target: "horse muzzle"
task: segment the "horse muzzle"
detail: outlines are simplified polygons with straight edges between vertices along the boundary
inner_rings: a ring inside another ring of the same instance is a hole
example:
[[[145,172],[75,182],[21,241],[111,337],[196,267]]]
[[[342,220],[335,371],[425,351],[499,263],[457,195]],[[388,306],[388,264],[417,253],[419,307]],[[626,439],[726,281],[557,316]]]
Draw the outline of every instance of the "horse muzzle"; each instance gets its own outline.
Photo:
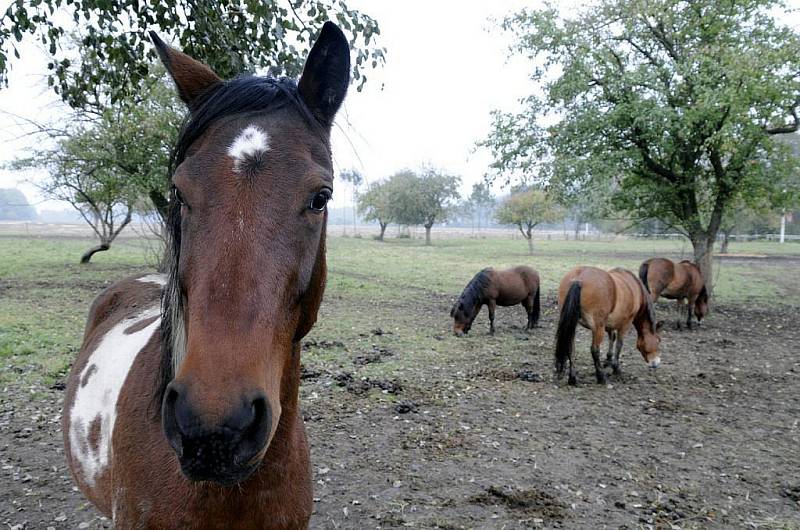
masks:
[[[248,399],[241,400],[241,404],[226,418],[212,422],[207,420],[195,410],[186,398],[187,394],[182,385],[173,382],[168,386],[162,407],[162,422],[164,432],[170,445],[177,455],[183,474],[191,481],[210,481],[222,485],[232,485],[243,481],[251,475],[259,465],[271,431],[272,415],[267,398],[260,394]]]
[[[659,356],[648,362],[650,368],[654,370],[658,368],[660,366],[661,362],[661,360]]]

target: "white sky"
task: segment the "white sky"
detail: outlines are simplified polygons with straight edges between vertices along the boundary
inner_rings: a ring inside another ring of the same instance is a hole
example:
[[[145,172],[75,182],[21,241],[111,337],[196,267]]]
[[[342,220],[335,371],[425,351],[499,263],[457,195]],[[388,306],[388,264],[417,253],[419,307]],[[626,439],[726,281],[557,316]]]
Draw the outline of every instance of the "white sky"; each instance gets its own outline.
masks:
[[[333,139],[334,161],[337,170],[353,167],[361,171],[368,182],[384,179],[397,170],[428,163],[462,177],[462,194],[468,194],[472,185],[483,177],[491,160],[487,151],[476,149],[475,144],[488,134],[492,109],[512,110],[533,89],[528,77],[531,66],[524,58],[508,59],[507,51],[512,39],[497,27],[496,21],[524,6],[536,7],[540,1],[506,0],[424,0],[384,1],[350,0],[347,4],[376,18],[381,26],[380,44],[387,49],[385,67],[367,72],[369,79],[362,93],[352,88],[338,117]],[[40,121],[50,121],[63,115],[45,81],[46,62],[43,54],[34,46],[26,46],[23,61],[14,61],[10,88],[0,91],[0,110]],[[24,154],[32,144],[31,138],[17,138],[27,130],[22,120],[0,113],[0,164]],[[0,170],[0,187],[19,187],[38,208],[62,208],[57,204],[44,202],[31,182],[42,178],[41,173],[17,174]],[[340,182],[334,195],[334,207],[349,203],[350,191]],[[562,0],[562,6],[583,3],[578,0]],[[790,6],[797,8],[800,0],[790,0]],[[794,12],[789,18],[800,21]]]

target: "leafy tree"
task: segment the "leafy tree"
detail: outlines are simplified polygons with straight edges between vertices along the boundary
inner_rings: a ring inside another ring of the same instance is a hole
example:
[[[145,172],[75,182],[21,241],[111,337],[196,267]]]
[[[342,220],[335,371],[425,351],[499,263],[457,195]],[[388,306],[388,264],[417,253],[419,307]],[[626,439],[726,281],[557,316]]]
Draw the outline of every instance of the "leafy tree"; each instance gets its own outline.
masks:
[[[49,172],[49,180],[39,186],[43,194],[52,199],[68,202],[91,227],[100,240],[100,244],[87,250],[81,257],[81,263],[88,263],[96,252],[108,250],[112,242],[130,222],[137,202],[138,191],[135,185],[116,164],[107,164],[88,155],[97,143],[103,141],[94,127],[88,127],[77,131],[72,136],[61,139],[54,149],[38,151],[28,158],[15,160],[13,167],[17,169],[44,168]]]
[[[470,211],[477,214],[478,218],[478,228],[480,231],[481,225],[481,220],[486,217],[487,212],[495,205],[496,200],[487,183],[483,182],[480,182],[473,184],[472,191],[467,201],[468,206]]]
[[[36,210],[31,206],[23,193],[19,189],[0,188],[0,220],[7,220],[20,221],[35,220],[37,216]]]
[[[516,225],[521,233],[528,243],[529,253],[533,256],[533,228],[542,223],[548,223],[555,222],[563,218],[563,212],[547,193],[538,189],[521,189],[511,194],[500,206],[495,213],[497,221],[502,224]]]
[[[424,225],[426,232],[426,246],[431,244],[431,228],[436,221],[442,222],[446,219],[450,208],[459,196],[457,189],[460,183],[460,177],[443,174],[432,168],[425,168],[418,174],[410,170],[404,170],[397,173],[390,178],[387,184],[391,198],[389,211],[391,219],[403,225]]]
[[[364,180],[362,175],[358,170],[350,168],[339,173],[339,178],[343,181],[349,183],[352,189],[353,211],[353,220],[354,234],[357,229],[358,194],[358,189]]]
[[[636,220],[657,218],[686,235],[693,244],[695,258],[707,280],[711,277],[712,249],[726,211],[738,199],[752,204],[764,197],[775,197],[775,183],[793,171],[796,162],[773,135],[797,130],[800,87],[800,35],[774,18],[773,12],[782,5],[776,0],[743,0],[735,2],[664,0],[605,0],[566,19],[552,7],[522,11],[506,19],[503,26],[517,34],[515,49],[538,61],[531,78],[543,88],[544,96],[532,95],[526,99],[521,114],[495,113],[493,131],[484,143],[493,150],[495,174],[531,173],[539,167],[555,189],[579,193],[588,188],[608,195],[610,208]],[[547,113],[556,124],[546,128],[541,125]]]
[[[18,44],[27,35],[42,42],[50,53],[48,84],[73,108],[99,108],[124,99],[135,99],[143,82],[149,78],[155,54],[147,34],[147,30],[155,30],[177,38],[177,45],[190,55],[206,63],[223,78],[267,68],[276,75],[298,76],[303,66],[303,60],[319,28],[328,20],[335,20],[349,36],[356,56],[353,66],[353,77],[361,88],[366,80],[365,69],[384,63],[384,49],[375,46],[374,37],[380,34],[378,23],[366,14],[348,8],[345,0],[308,0],[243,2],[231,0],[204,2],[169,0],[158,2],[142,2],[138,0],[18,0],[11,3],[0,20],[0,84],[7,84],[11,55],[20,60]],[[75,46],[72,35],[79,30],[79,44]]]
[[[369,185],[364,193],[359,195],[358,209],[365,221],[377,221],[380,226],[380,234],[377,239],[383,242],[386,229],[391,220],[390,214],[391,196],[389,187],[386,182],[377,182]]]
[[[68,121],[71,125],[61,129],[39,125],[40,131],[49,135],[54,141],[54,147],[37,150],[28,157],[16,160],[11,166],[18,169],[42,168],[48,171],[49,179],[41,188],[48,197],[68,202],[78,210],[100,239],[100,245],[85,254],[81,262],[88,262],[96,251],[107,250],[115,238],[129,223],[134,210],[164,212],[167,202],[165,198],[169,183],[166,178],[172,144],[182,121],[183,110],[172,89],[163,78],[149,86],[150,90],[139,102],[121,101],[103,109],[100,114],[82,118],[78,114]]]

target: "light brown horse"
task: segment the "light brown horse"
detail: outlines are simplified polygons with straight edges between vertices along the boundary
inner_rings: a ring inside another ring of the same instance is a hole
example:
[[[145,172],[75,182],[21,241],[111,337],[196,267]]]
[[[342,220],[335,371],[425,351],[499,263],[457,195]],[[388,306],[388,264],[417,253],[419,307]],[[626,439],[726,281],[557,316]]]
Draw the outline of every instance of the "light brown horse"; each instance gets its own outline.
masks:
[[[489,313],[490,327],[490,334],[494,334],[495,330],[494,322],[496,306],[512,306],[520,303],[525,309],[528,317],[526,330],[533,329],[537,325],[540,312],[540,282],[538,273],[532,268],[525,266],[518,266],[505,270],[498,271],[491,268],[486,268],[477,273],[467,285],[458,300],[451,309],[450,315],[454,320],[454,333],[458,336],[462,336],[468,333],[482,306],[486,305]]]
[[[698,323],[706,316],[709,310],[708,301],[708,294],[702,273],[697,265],[687,260],[675,263],[665,258],[652,258],[642,263],[639,269],[639,276],[645,287],[651,294],[654,304],[660,296],[677,301],[679,313],[684,299],[687,304],[687,315],[686,324],[688,328],[692,329],[692,313],[697,319]],[[681,323],[679,319],[676,323],[676,327],[680,329]]]
[[[190,111],[175,151],[168,230],[169,276],[152,275],[119,281],[104,291],[92,304],[81,350],[69,376],[62,419],[66,458],[79,488],[120,529],[306,529],[312,510],[312,486],[308,444],[298,404],[301,341],[315,322],[325,283],[326,205],[331,196],[333,176],[329,137],[333,119],[349,85],[350,62],[348,41],[336,26],[327,22],[317,37],[299,82],[249,76],[222,82],[210,68],[169,47],[153,34],[154,45]]]
[[[632,324],[637,333],[637,348],[651,368],[657,368],[660,364],[659,346],[661,340],[659,334],[661,323],[656,323],[653,306],[649,295],[640,281],[632,272],[621,268],[614,268],[607,272],[595,267],[581,266],[573,269],[564,276],[559,285],[559,305],[561,309],[556,338],[555,362],[557,375],[561,378],[569,361],[569,384],[578,384],[574,362],[574,340],[578,323],[592,331],[591,350],[598,384],[606,383],[606,375],[600,362],[600,347],[607,332],[609,339],[609,347],[606,361],[611,364],[614,373],[620,373],[619,356],[625,336]],[[612,348],[616,339],[616,346],[612,359]]]

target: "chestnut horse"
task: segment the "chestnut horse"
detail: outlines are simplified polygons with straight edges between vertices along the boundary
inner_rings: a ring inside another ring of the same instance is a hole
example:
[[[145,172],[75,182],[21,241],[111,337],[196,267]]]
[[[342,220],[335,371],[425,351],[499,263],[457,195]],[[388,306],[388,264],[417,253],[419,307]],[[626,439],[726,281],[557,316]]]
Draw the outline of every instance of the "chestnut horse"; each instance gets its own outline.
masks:
[[[574,340],[578,323],[592,331],[591,350],[598,384],[606,383],[606,375],[600,363],[600,347],[607,332],[609,339],[609,347],[606,360],[616,374],[620,371],[619,357],[625,335],[632,325],[637,331],[637,348],[651,368],[657,368],[660,364],[659,348],[661,323],[656,323],[654,309],[649,295],[640,281],[632,272],[621,268],[615,268],[608,271],[593,267],[579,266],[567,273],[560,282],[558,300],[561,308],[556,338],[555,360],[557,376],[561,378],[569,361],[569,385],[577,384],[576,370],[574,364]],[[616,346],[612,355],[615,339]]]
[[[642,263],[639,269],[639,276],[645,287],[651,293],[654,304],[660,296],[677,301],[679,313],[684,299],[687,303],[687,317],[686,324],[688,328],[692,330],[692,313],[697,319],[698,323],[706,316],[709,310],[708,301],[708,294],[702,273],[697,265],[687,260],[675,263],[665,258],[652,258]],[[681,324],[679,319],[676,323],[676,327],[680,330]]]
[[[80,352],[69,376],[62,419],[66,458],[79,488],[119,529],[229,529],[306,528],[312,511],[312,485],[308,446],[298,403],[301,342],[316,320],[326,278],[325,241],[328,201],[331,197],[333,174],[329,138],[333,119],[345,95],[350,75],[349,43],[337,26],[326,22],[308,56],[300,81],[246,76],[223,82],[209,67],[168,46],[152,33],[154,45],[190,111],[174,152],[169,220],[168,276],[152,275],[124,280],[110,286],[93,302]]]
[[[458,336],[462,336],[468,333],[474,320],[480,311],[482,305],[487,305],[490,323],[490,334],[494,334],[495,330],[494,321],[496,306],[512,306],[520,303],[525,309],[528,317],[526,330],[533,329],[537,325],[540,312],[540,282],[538,273],[532,268],[525,266],[519,266],[504,270],[497,271],[491,268],[486,268],[477,273],[465,288],[460,297],[451,310],[450,315],[454,320],[454,333]]]

